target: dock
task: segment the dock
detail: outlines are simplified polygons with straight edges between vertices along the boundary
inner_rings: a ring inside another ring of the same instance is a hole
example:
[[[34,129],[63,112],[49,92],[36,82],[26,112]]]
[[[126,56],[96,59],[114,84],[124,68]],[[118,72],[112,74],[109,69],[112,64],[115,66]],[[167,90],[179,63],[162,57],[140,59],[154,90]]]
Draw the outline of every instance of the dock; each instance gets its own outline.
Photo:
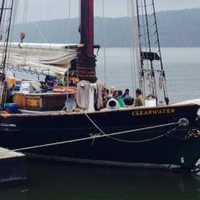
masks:
[[[0,147],[0,184],[5,183],[16,182],[26,180],[26,176],[25,161],[25,155],[21,153],[19,153],[3,148]]]

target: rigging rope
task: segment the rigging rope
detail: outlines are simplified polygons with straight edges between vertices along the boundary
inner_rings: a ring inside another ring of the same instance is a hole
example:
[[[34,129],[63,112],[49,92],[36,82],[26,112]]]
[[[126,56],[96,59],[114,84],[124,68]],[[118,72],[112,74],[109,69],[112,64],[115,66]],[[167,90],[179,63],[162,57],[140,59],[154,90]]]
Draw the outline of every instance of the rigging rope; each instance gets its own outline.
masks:
[[[141,34],[142,45],[141,52],[143,48],[145,50],[143,51],[148,51],[147,36],[147,34],[145,22],[146,21],[145,16],[143,0],[141,0],[141,4],[139,4],[140,9],[139,10],[138,17],[141,17],[141,23],[140,27],[142,28],[141,32],[142,36]],[[146,92],[149,91],[151,91],[152,85],[151,87],[150,79],[148,82],[149,77],[148,76],[148,71],[146,74],[144,69],[144,82],[145,80],[144,85],[144,96],[147,96]],[[146,63],[146,65],[148,70],[150,70],[150,66],[149,62],[144,62],[146,61],[142,60],[143,64],[143,68]],[[140,13],[141,11],[141,15]],[[148,81],[145,81],[146,80]]]
[[[121,139],[113,137],[109,137],[112,139],[118,142],[127,143],[134,144],[147,143],[155,141],[162,138],[166,136],[168,136],[173,132],[179,127],[180,127],[180,125],[176,125],[178,126],[174,126],[176,127],[172,129],[161,135],[153,137],[149,139],[137,140],[129,140]]]
[[[9,0],[11,1],[2,1],[1,13],[0,18],[0,24],[2,32],[2,40],[4,43],[4,45],[2,51],[1,71],[0,96],[0,103],[1,109],[4,108],[4,104],[6,101],[7,94],[7,90],[6,86],[7,86],[5,79],[6,70],[7,66],[7,62],[9,50],[9,46],[10,34],[11,30],[13,13],[14,7],[14,0]]]
[[[158,27],[157,20],[156,11],[155,4],[155,0],[152,0],[153,15],[154,17],[156,31],[157,43],[158,47],[158,51],[160,58],[160,62],[163,81],[163,90],[165,103],[168,104],[169,102],[169,100],[167,88],[167,82],[166,78],[163,64],[162,55],[160,43],[160,40]]]
[[[67,7],[66,12],[66,27],[67,39],[68,41],[66,42],[70,41],[70,33],[69,29],[70,31],[70,26],[71,12],[71,0],[69,0],[65,3],[67,3],[66,9]]]
[[[132,6],[133,4],[132,8],[135,5],[136,18],[135,18],[132,20],[136,19],[135,21],[135,27],[137,27],[136,33],[137,35],[137,40],[138,50],[136,52],[137,60],[138,60],[136,64],[137,64],[138,72],[138,79],[139,87],[145,96],[146,93],[145,82],[145,77],[143,61],[141,57],[142,47],[142,34],[141,25],[140,13],[139,4],[138,0],[135,1],[135,4],[134,4],[132,0],[131,0]]]
[[[159,139],[165,136],[167,136],[174,131],[179,127],[183,126],[185,127],[189,125],[189,121],[187,119],[183,118],[181,119],[177,122],[175,127],[172,129],[163,134],[149,139],[137,140],[127,140],[123,139],[115,138],[111,136],[108,135],[110,134],[106,134],[105,131],[102,130],[92,119],[86,112],[85,114],[86,116],[93,126],[103,135],[105,135],[110,138],[116,141],[126,143],[133,143],[137,144],[140,143],[144,143],[154,141]],[[160,128],[164,126],[170,126],[175,125],[175,124],[170,123],[163,125],[159,125],[159,129]],[[153,127],[149,127],[146,129],[153,129],[158,127],[156,126],[151,126]],[[123,134],[124,133],[128,133],[127,131],[123,132],[124,131],[120,132]]]
[[[189,121],[186,119],[181,119],[177,122],[174,122],[165,124],[152,126],[148,127],[135,129],[123,131],[115,132],[107,134],[104,133],[103,130],[96,125],[94,126],[100,130],[102,134],[97,134],[91,135],[88,137],[81,138],[59,142],[52,143],[41,145],[36,145],[34,146],[21,148],[13,149],[13,151],[22,151],[38,149],[43,148],[49,147],[66,144],[87,141],[104,138],[109,138],[113,136],[117,136],[126,134],[131,133],[136,133],[136,134],[140,132],[145,131],[151,130],[164,127],[173,126],[179,126],[177,127],[188,125]],[[154,138],[154,140],[157,140],[163,137],[168,136],[167,133],[168,133],[169,135],[169,130],[166,134],[161,135],[160,137]],[[139,143],[149,142],[150,140],[148,141],[142,141]],[[89,117],[91,121],[92,123],[92,120],[95,125],[95,122]],[[88,115],[86,112],[85,114],[88,116]]]
[[[135,92],[137,83],[137,76],[136,69],[138,64],[139,67],[137,60],[137,54],[135,57],[135,63],[134,60],[134,46],[136,50],[137,46],[136,45],[136,38],[134,32],[134,27],[136,26],[133,26],[134,22],[134,8],[132,6],[131,0],[128,0],[126,1],[127,5],[127,17],[130,18],[130,22],[131,32],[133,35],[133,37],[131,37],[131,44],[129,48],[130,60],[130,69],[131,73],[130,73],[132,88],[131,86],[134,95]]]
[[[106,27],[105,18],[105,0],[102,0],[102,18],[104,19],[102,19],[104,23],[103,24],[103,43],[102,41],[103,45],[103,68],[104,70],[103,75],[104,83],[106,86],[107,82],[107,67],[106,52],[106,44],[105,46],[106,40],[106,29],[105,25]]]
[[[50,42],[47,35],[42,31],[40,26],[43,24],[37,23],[33,23],[34,26],[36,30],[40,36],[42,41],[46,43],[50,43]],[[45,18],[47,14],[48,15],[46,12],[47,12],[47,9],[43,9],[46,8],[45,3],[43,0],[42,2],[39,3],[42,4],[40,9],[42,9],[42,11],[40,13],[41,18],[40,21],[44,21],[47,19]],[[28,15],[28,10],[29,6],[28,5],[28,1],[26,0],[23,1],[27,2],[26,8],[25,9],[26,13],[24,13],[24,15],[27,19]]]
[[[38,32],[42,38],[43,41],[47,43],[50,43],[48,39],[45,35],[41,30],[40,25],[37,23],[33,23],[34,27],[35,26],[37,32],[38,30]]]
[[[27,24],[28,22],[28,17],[27,12],[28,14],[29,5],[27,0],[23,0],[23,4],[21,6],[23,5],[22,18],[22,24]],[[27,61],[27,50],[25,50],[23,54],[23,64],[26,65]],[[23,43],[23,39],[20,38],[19,44],[19,46],[22,41]],[[21,34],[23,33],[22,32],[24,33],[24,37],[25,39],[25,34],[24,30],[21,30]],[[20,36],[21,38],[21,36],[20,34]]]
[[[14,32],[16,21],[17,12],[19,7],[19,1],[14,1],[13,10],[13,14],[11,26],[11,31],[10,36],[12,42],[14,38]],[[11,47],[10,49],[11,43],[9,43],[8,54],[8,60],[7,58],[8,62],[9,62],[11,55]],[[8,69],[8,66],[7,67]]]

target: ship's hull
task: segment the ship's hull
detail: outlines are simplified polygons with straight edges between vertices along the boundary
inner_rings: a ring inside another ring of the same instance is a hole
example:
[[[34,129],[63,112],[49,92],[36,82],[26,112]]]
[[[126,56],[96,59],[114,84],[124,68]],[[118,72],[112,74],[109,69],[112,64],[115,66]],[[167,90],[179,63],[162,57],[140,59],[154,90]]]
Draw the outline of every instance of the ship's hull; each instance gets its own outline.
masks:
[[[158,108],[139,108],[116,111],[110,111],[90,113],[86,114],[82,113],[74,113],[70,114],[58,112],[38,114],[15,114],[11,115],[5,114],[0,115],[0,121],[1,125],[0,134],[0,146],[12,149],[18,149],[26,147],[56,143],[55,145],[50,145],[22,151],[41,156],[46,156],[50,158],[59,158],[63,160],[96,162],[97,163],[136,163],[169,164],[181,165],[187,168],[193,168],[200,155],[200,141],[197,135],[193,134],[192,130],[198,130],[197,110],[200,108],[196,105],[187,105],[185,106],[174,106]],[[176,126],[178,124],[166,125],[170,123],[175,123],[184,118],[189,121],[189,126]],[[76,139],[87,138],[95,134],[105,135],[103,137],[94,139],[88,139],[81,141],[76,141]],[[121,130],[126,132],[123,134],[111,136],[110,133],[119,133]],[[146,130],[135,132],[135,129],[146,128]],[[67,143],[58,144],[64,141]]]

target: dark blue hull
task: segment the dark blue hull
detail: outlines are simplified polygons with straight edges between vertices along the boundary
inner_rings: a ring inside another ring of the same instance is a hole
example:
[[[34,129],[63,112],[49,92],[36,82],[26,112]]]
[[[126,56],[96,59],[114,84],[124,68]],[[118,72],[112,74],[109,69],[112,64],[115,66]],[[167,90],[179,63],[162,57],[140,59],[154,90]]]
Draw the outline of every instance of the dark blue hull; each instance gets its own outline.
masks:
[[[21,114],[15,115],[1,114],[0,119],[2,125],[0,133],[0,146],[12,149],[16,149],[38,145],[50,144],[57,142],[74,140],[81,138],[85,138],[95,134],[100,134],[100,129],[106,134],[115,133],[121,131],[128,131],[127,133],[110,137],[110,136],[82,141],[55,145],[33,149],[25,150],[23,152],[45,156],[75,161],[76,160],[100,162],[133,163],[173,164],[182,166],[188,168],[193,168],[200,155],[200,141],[198,136],[192,131],[198,131],[199,127],[197,113],[199,106],[195,105],[188,105],[186,106],[176,106],[157,108],[139,108],[116,111],[110,111],[90,113],[87,115],[83,113],[76,113],[70,114],[57,112],[38,114]],[[182,118],[186,118],[189,122],[188,126],[182,126],[172,125],[157,127],[161,125],[178,122]],[[135,132],[136,129],[144,128],[148,128],[146,130]],[[157,128],[150,128],[155,125]]]

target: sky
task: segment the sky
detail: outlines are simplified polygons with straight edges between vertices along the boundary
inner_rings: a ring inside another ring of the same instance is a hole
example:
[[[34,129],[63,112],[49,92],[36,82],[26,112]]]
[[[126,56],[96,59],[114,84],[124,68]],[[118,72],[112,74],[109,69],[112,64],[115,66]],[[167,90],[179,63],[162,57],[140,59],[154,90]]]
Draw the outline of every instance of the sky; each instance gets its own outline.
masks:
[[[18,10],[16,20],[18,22],[45,20],[56,19],[70,17],[77,17],[79,12],[79,0],[15,0],[18,1]],[[128,8],[131,0],[95,0],[95,16],[116,17],[127,16],[128,11],[130,12]],[[185,9],[190,8],[200,8],[200,0],[155,0],[156,7],[158,11],[169,10]]]

